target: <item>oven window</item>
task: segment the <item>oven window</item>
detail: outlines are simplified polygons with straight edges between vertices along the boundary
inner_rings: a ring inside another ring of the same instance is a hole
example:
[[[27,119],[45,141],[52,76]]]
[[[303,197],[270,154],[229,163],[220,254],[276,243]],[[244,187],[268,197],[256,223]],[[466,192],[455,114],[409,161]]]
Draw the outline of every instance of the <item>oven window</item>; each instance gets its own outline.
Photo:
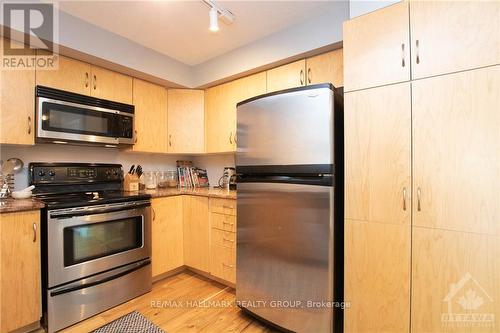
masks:
[[[120,118],[111,113],[104,112],[53,103],[47,102],[42,103],[42,130],[68,133],[114,137],[116,136],[115,122]]]
[[[143,220],[141,216],[136,217],[116,220],[92,224],[81,225],[64,228],[64,266],[70,266],[79,263],[107,256],[136,248],[142,247],[143,243]]]

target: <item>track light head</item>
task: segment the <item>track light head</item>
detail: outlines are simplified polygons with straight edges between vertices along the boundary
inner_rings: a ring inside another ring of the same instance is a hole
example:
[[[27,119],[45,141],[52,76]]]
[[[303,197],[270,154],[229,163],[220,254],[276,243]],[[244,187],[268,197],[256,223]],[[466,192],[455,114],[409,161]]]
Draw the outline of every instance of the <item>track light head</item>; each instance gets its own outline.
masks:
[[[214,7],[212,7],[209,11],[209,18],[210,20],[209,29],[211,32],[215,32],[219,31],[218,18],[218,12],[216,8]]]

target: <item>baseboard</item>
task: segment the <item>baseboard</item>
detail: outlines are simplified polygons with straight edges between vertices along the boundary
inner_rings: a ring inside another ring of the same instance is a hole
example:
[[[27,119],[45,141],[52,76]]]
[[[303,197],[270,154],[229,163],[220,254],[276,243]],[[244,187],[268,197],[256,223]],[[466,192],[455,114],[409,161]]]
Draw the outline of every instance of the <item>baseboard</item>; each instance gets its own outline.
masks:
[[[189,270],[199,275],[203,276],[207,278],[215,281],[226,286],[228,286],[234,289],[236,288],[236,285],[233,283],[220,278],[214,276],[207,272],[202,271],[198,269],[189,266],[185,266],[187,270]]]

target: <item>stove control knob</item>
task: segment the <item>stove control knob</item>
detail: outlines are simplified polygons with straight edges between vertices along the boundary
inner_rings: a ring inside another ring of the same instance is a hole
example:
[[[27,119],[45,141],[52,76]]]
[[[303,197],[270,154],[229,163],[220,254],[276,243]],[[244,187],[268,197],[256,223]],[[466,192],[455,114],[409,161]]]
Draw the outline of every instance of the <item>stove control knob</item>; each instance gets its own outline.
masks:
[[[115,169],[113,169],[113,173],[112,171],[113,176],[117,176],[118,174],[117,170]]]
[[[110,176],[111,173],[109,169],[105,171],[106,176]]]
[[[44,177],[46,174],[44,170],[40,170],[38,173],[38,174],[40,177]]]
[[[55,171],[51,170],[49,172],[49,176],[52,177],[56,176],[55,175]]]

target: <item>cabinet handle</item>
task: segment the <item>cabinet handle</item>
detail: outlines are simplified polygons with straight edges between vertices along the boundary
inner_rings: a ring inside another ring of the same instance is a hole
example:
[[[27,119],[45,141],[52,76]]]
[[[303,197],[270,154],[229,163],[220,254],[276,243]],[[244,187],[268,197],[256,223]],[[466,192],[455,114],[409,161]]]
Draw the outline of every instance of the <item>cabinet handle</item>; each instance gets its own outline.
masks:
[[[135,143],[139,142],[138,141],[137,130],[134,130],[135,136],[134,144]]]
[[[300,74],[300,84],[301,86],[304,85],[304,70],[301,69]]]
[[[87,88],[89,85],[89,74],[87,71],[85,74],[85,87]]]
[[[230,144],[234,143],[232,141],[232,130],[230,133],[229,140]]]
[[[234,240],[223,237],[223,240],[229,242],[234,242]]]
[[[97,79],[95,73],[93,76],[93,89],[96,90],[96,85]]]
[[[156,214],[154,208],[152,208],[153,216],[152,220],[155,221],[156,217]]]
[[[33,242],[36,242],[37,238],[37,224],[35,223],[33,223]]]
[[[403,211],[406,211],[406,187],[404,187],[403,190]]]
[[[227,225],[234,226],[234,223],[227,222],[223,222],[223,225]]]
[[[421,190],[419,186],[417,189],[417,211],[421,211]]]
[[[169,145],[171,148],[172,144],[172,136],[170,133],[169,138]]]
[[[403,42],[401,45],[402,53],[401,58],[402,56],[402,67],[405,67],[405,45]]]
[[[234,209],[234,207],[232,206],[223,205],[222,207],[228,209]]]
[[[225,267],[232,268],[234,268],[234,265],[231,265],[223,263],[221,264]]]
[[[234,143],[237,144],[237,133],[235,133],[233,137]]]
[[[419,50],[419,41],[417,38],[416,43],[416,64],[419,64],[420,63]]]
[[[28,134],[31,134],[32,129],[32,125],[31,116],[28,116]]]
[[[308,68],[307,75],[307,80],[310,85],[312,81],[312,75],[311,68]]]

